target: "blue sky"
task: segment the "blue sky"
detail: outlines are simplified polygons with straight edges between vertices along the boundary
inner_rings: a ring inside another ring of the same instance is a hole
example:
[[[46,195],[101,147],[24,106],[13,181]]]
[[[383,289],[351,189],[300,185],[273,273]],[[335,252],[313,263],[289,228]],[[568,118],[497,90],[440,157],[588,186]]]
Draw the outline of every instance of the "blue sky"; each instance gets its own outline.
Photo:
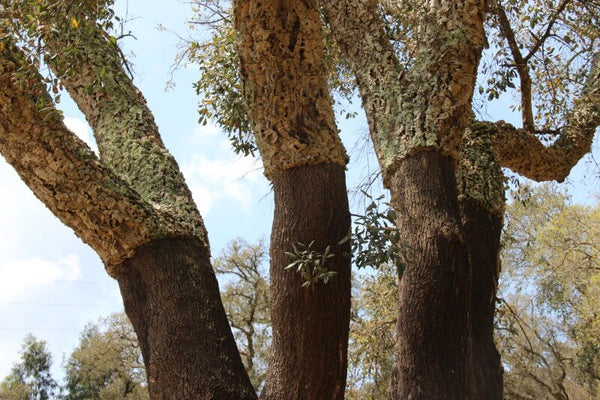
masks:
[[[59,376],[59,366],[78,342],[79,333],[86,323],[113,312],[122,310],[122,303],[116,282],[107,276],[98,257],[38,201],[10,167],[0,157],[0,282],[0,379],[7,375],[12,365],[17,359],[23,337],[29,332],[46,341],[54,357],[54,373]],[[234,155],[226,138],[214,126],[198,126],[196,108],[198,99],[191,85],[199,76],[194,67],[177,70],[174,77],[176,87],[165,92],[166,83],[170,78],[170,69],[177,53],[178,38],[173,32],[184,36],[189,33],[186,20],[191,15],[188,3],[176,2],[129,0],[129,15],[136,18],[128,24],[138,40],[127,39],[126,46],[134,66],[135,82],[145,96],[154,114],[165,143],[178,161],[203,215],[209,234],[213,255],[217,255],[229,240],[240,236],[251,242],[269,234],[273,208],[269,185],[263,176],[260,162]],[[342,137],[352,157],[348,177],[350,187],[354,187],[367,170],[375,170],[377,166],[372,157],[361,156],[353,150],[358,139],[364,138],[367,127],[361,115],[356,119],[340,121]],[[60,104],[65,113],[67,125],[77,134],[92,145],[91,133],[83,117],[67,98]],[[573,189],[580,201],[589,199],[589,193],[598,193],[598,181],[591,172],[585,175],[586,167],[584,161],[573,179]],[[121,0],[117,4],[118,13],[123,16],[126,2]],[[155,27],[160,23],[172,32],[160,31]],[[490,105],[489,114],[498,114],[501,109],[493,110]]]

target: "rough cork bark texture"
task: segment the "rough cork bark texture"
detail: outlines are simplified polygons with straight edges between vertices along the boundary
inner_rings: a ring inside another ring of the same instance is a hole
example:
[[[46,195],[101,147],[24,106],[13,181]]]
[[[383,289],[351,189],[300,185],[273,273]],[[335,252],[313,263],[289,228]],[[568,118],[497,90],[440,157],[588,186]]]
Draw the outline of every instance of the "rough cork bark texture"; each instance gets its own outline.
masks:
[[[569,114],[566,119],[566,125],[562,129],[559,137],[551,146],[545,146],[532,132],[522,129],[518,129],[507,123],[500,121],[495,123],[487,122],[480,122],[473,125],[477,129],[490,131],[493,147],[501,164],[522,175],[537,181],[555,180],[562,182],[568,175],[573,166],[586,154],[590,152],[595,132],[600,124],[600,55],[596,55],[582,94]]]
[[[68,32],[50,31],[45,37],[45,49],[50,56],[48,62],[85,116],[93,131],[100,153],[100,159],[157,210],[170,216],[171,222],[160,227],[162,236],[167,237],[195,235],[207,242],[205,227],[176,161],[164,146],[153,117],[142,94],[135,86],[122,65],[122,58],[116,45],[108,39],[108,35],[97,25],[90,21],[82,21],[78,28]],[[77,47],[79,56],[76,60],[69,60],[63,49],[70,47]]]
[[[350,218],[346,191],[344,168],[336,164],[320,164],[289,169],[279,172],[272,177],[275,197],[274,219],[271,237],[271,266],[270,271],[271,293],[271,316],[273,327],[272,346],[267,380],[260,399],[285,400],[343,399],[345,389],[350,310],[350,271],[349,244],[337,245],[350,231]],[[313,248],[322,253],[329,244],[335,256],[327,262],[328,269],[338,272],[327,284],[320,282],[313,289],[301,287],[303,279],[294,271],[284,269],[291,261],[284,251],[291,251],[293,245],[299,242],[307,244],[313,241]]]
[[[472,125],[465,130],[461,150],[461,156],[457,173],[457,180],[459,200],[470,200],[487,212],[501,219],[504,215],[506,199],[504,193],[506,179],[502,171],[492,144],[493,132],[478,125]]]
[[[272,0],[260,1],[234,0],[235,27],[239,37],[238,52],[241,63],[241,73],[252,127],[262,158],[266,176],[271,179],[275,172],[294,167],[324,163],[334,163],[345,167],[348,157],[339,138],[336,126],[323,63],[322,29],[315,1]]]
[[[217,280],[211,267],[208,250],[198,238],[186,239],[167,239],[154,241],[138,248],[134,256],[118,269],[123,272],[118,278],[127,313],[137,333],[145,363],[151,399],[180,399],[250,400],[257,398],[243,365],[220,300]]]
[[[37,196],[63,223],[72,228],[79,237],[97,252],[106,265],[116,265],[132,255],[135,248],[151,239],[161,222],[162,217],[140,198],[139,194],[134,191],[108,168],[103,165],[86,145],[65,127],[38,75],[32,73],[22,87],[13,75],[24,56],[14,47],[8,44],[3,47],[0,62],[0,152]]]
[[[127,124],[123,125],[123,131],[94,127],[108,136],[121,134],[122,142],[131,144],[132,158],[141,165],[121,169],[117,166],[107,167],[87,146],[65,127],[35,68],[27,66],[23,53],[3,40],[1,44],[0,74],[0,152],[15,168],[25,182],[62,222],[71,228],[100,255],[111,275],[118,280],[124,299],[126,311],[136,330],[145,361],[151,397],[157,399],[255,399],[256,395],[243,366],[220,299],[217,282],[210,265],[210,254],[202,222],[176,166],[155,132],[137,131]],[[124,104],[101,90],[95,92],[81,94],[78,100],[91,108],[81,107],[91,115],[103,106],[102,101],[124,105],[132,92],[122,93]],[[122,151],[114,138],[115,146],[104,150],[105,157],[115,162],[111,155]],[[21,79],[15,75],[16,68],[22,66],[30,72]],[[176,210],[172,209],[178,198],[189,203]],[[152,118],[144,112],[131,118]],[[152,121],[137,121],[144,126],[154,125]],[[70,83],[68,87],[75,92],[80,89]],[[135,146],[144,147],[145,151],[135,152]],[[120,121],[118,114],[113,116],[115,125]],[[151,151],[147,158],[139,156]]]
[[[421,36],[414,63],[408,71],[401,68],[382,27],[382,22],[378,16],[377,2],[366,0],[355,1],[343,0],[338,1],[320,0],[327,21],[330,25],[336,41],[351,65],[357,81],[369,124],[371,135],[382,170],[385,186],[390,187],[389,181],[396,172],[398,164],[405,158],[422,151],[434,150],[458,160],[459,154],[459,145],[471,111],[471,101],[479,60],[485,41],[483,28],[484,0],[443,1],[434,3],[426,12],[420,26]]]

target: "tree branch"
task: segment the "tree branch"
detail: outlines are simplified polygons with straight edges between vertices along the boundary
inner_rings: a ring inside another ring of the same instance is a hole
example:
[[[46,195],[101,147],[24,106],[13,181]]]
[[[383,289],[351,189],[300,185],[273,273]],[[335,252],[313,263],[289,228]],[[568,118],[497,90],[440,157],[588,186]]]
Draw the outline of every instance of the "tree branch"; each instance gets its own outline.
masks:
[[[508,43],[520,80],[521,106],[523,129],[530,131],[534,131],[535,127],[532,103],[532,84],[527,63],[528,58],[524,58],[521,53],[509,20],[502,6],[495,1],[494,10],[498,18],[501,32]]]
[[[389,39],[385,32],[384,23],[381,18],[377,6],[379,1],[367,0],[354,1],[350,0],[320,0],[320,7],[326,22],[330,27],[337,46],[353,71],[367,117],[374,146],[379,158],[383,156],[385,141],[380,139],[380,134],[389,134],[395,128],[386,126],[379,118],[379,113],[383,110],[392,115],[399,115],[398,100],[400,93],[400,87],[403,82],[403,71]]]
[[[356,78],[369,124],[371,136],[380,163],[385,186],[400,161],[419,152],[433,150],[458,160],[461,137],[468,122],[479,59],[485,43],[483,24],[485,9],[485,1],[433,2],[428,9],[423,8],[422,18],[418,26],[419,43],[415,58],[410,69],[406,70],[401,67],[390,41],[385,32],[378,8],[379,2],[374,0],[321,0],[322,10],[340,49],[351,65]]]
[[[581,97],[576,102],[572,111],[567,116],[566,126],[562,128],[560,137],[550,146],[545,146],[532,132],[517,128],[503,121],[495,122],[475,122],[470,129],[477,130],[485,129],[493,131],[492,138],[492,144],[501,165],[529,178],[538,181],[545,181],[554,180],[561,182],[566,178],[574,165],[586,154],[590,151],[595,132],[600,124],[600,56],[597,55],[594,59]]]
[[[152,114],[139,90],[134,86],[123,65],[122,56],[114,38],[111,38],[95,21],[81,21],[76,29],[61,25],[56,29],[49,29],[53,26],[50,20],[44,36],[46,59],[85,116],[93,130],[100,152],[101,160],[140,194],[141,198],[160,210],[169,213],[174,219],[172,226],[178,225],[176,234],[193,234],[206,241],[206,234],[202,219],[176,162],[163,144]],[[71,57],[65,49],[76,50]]]
[[[160,223],[160,216],[132,189],[99,161],[89,147],[66,128],[38,74],[31,68],[27,68],[24,55],[8,41],[1,41],[0,46],[1,50],[0,67],[0,152],[37,196],[63,223],[72,228],[79,237],[96,251],[109,269],[131,256],[136,248],[152,239]],[[27,73],[16,79],[14,73],[18,71]]]
[[[546,40],[550,37],[551,31],[555,23],[560,15],[571,1],[572,0],[562,0],[560,4],[558,5],[549,22],[545,32],[541,37],[536,39],[536,42],[529,52],[524,58],[525,63],[536,53]]]
[[[362,95],[367,97],[382,94],[393,84],[397,84],[401,77],[401,69],[399,63],[389,39],[384,30],[384,24],[379,14],[378,1],[368,0],[353,1],[345,0],[321,0],[320,4],[326,23],[330,25],[337,45],[342,53],[351,65],[357,80],[358,85]]]

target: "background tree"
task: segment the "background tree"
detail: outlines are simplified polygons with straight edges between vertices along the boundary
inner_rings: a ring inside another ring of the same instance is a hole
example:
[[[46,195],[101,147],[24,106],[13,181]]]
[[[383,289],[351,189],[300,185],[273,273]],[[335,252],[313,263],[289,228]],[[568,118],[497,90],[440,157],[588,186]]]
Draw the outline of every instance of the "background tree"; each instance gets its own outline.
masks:
[[[13,400],[50,400],[58,391],[58,385],[51,375],[50,369],[52,364],[52,359],[44,341],[39,341],[33,335],[28,335],[24,340],[20,355],[21,361],[15,364],[10,373],[0,384],[0,399]]]
[[[353,302],[353,315],[351,324],[349,350],[349,378],[346,394],[346,399],[386,399],[389,386],[389,382],[395,360],[394,350],[395,346],[395,327],[397,311],[390,303],[389,299],[394,297],[397,290],[398,278],[395,267],[389,264],[380,266],[374,274],[355,279]]]
[[[239,238],[232,241],[213,262],[216,273],[220,276],[222,284],[221,294],[226,312],[245,366],[251,380],[257,391],[261,389],[266,377],[268,355],[271,333],[269,313],[269,285],[267,265],[267,251],[263,240],[252,245]]]
[[[498,313],[498,338],[505,368],[505,396],[510,399],[594,399],[600,394],[600,342],[600,320],[597,311],[600,304],[600,293],[598,289],[600,253],[598,244],[600,215],[598,204],[591,206],[571,204],[566,195],[547,185],[534,189],[526,186],[521,188],[507,212],[506,245],[503,250],[504,270],[500,288],[502,300]]]
[[[102,400],[121,399],[136,400],[149,399],[145,370],[141,351],[133,327],[124,313],[110,315],[96,324],[88,324],[81,335],[80,342],[65,363],[65,374],[64,399],[71,400],[95,399]]]

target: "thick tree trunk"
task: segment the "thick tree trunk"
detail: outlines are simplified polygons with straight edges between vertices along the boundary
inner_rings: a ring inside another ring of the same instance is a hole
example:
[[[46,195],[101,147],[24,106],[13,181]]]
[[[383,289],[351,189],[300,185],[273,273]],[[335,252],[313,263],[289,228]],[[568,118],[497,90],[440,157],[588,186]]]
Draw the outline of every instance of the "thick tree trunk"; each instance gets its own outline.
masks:
[[[487,211],[482,206],[471,200],[465,200],[460,203],[463,219],[464,233],[469,255],[471,282],[471,297],[469,359],[470,367],[468,373],[468,380],[470,387],[471,399],[501,400],[503,396],[503,371],[499,354],[494,344],[494,319],[496,292],[500,269],[499,264],[500,239],[502,227],[502,218]]]
[[[256,395],[242,363],[219,296],[218,283],[211,267],[208,248],[197,238],[179,238],[153,241],[137,249],[134,256],[119,266],[115,271],[124,301],[126,311],[136,331],[146,366],[150,395],[154,399],[256,399]]]
[[[402,161],[390,182],[393,205],[398,212],[398,224],[406,249],[407,266],[399,286],[399,312],[397,328],[398,357],[396,370],[390,389],[390,399],[456,400],[469,398],[467,380],[469,288],[469,268],[466,248],[462,237],[456,187],[454,160],[433,151],[421,152]]]
[[[275,210],[271,241],[271,315],[273,334],[271,355],[267,381],[261,398],[270,400],[317,399],[343,399],[345,387],[350,310],[350,261],[348,244],[336,245],[349,232],[350,222],[344,168],[340,165],[326,163],[287,169],[273,175],[273,185],[275,196]],[[307,245],[314,240],[313,248],[321,252],[330,244],[335,257],[327,262],[328,269],[338,272],[327,284],[320,282],[310,288],[301,287],[303,280],[296,271],[284,269],[291,261],[284,251],[292,251],[292,246],[299,242]]]

